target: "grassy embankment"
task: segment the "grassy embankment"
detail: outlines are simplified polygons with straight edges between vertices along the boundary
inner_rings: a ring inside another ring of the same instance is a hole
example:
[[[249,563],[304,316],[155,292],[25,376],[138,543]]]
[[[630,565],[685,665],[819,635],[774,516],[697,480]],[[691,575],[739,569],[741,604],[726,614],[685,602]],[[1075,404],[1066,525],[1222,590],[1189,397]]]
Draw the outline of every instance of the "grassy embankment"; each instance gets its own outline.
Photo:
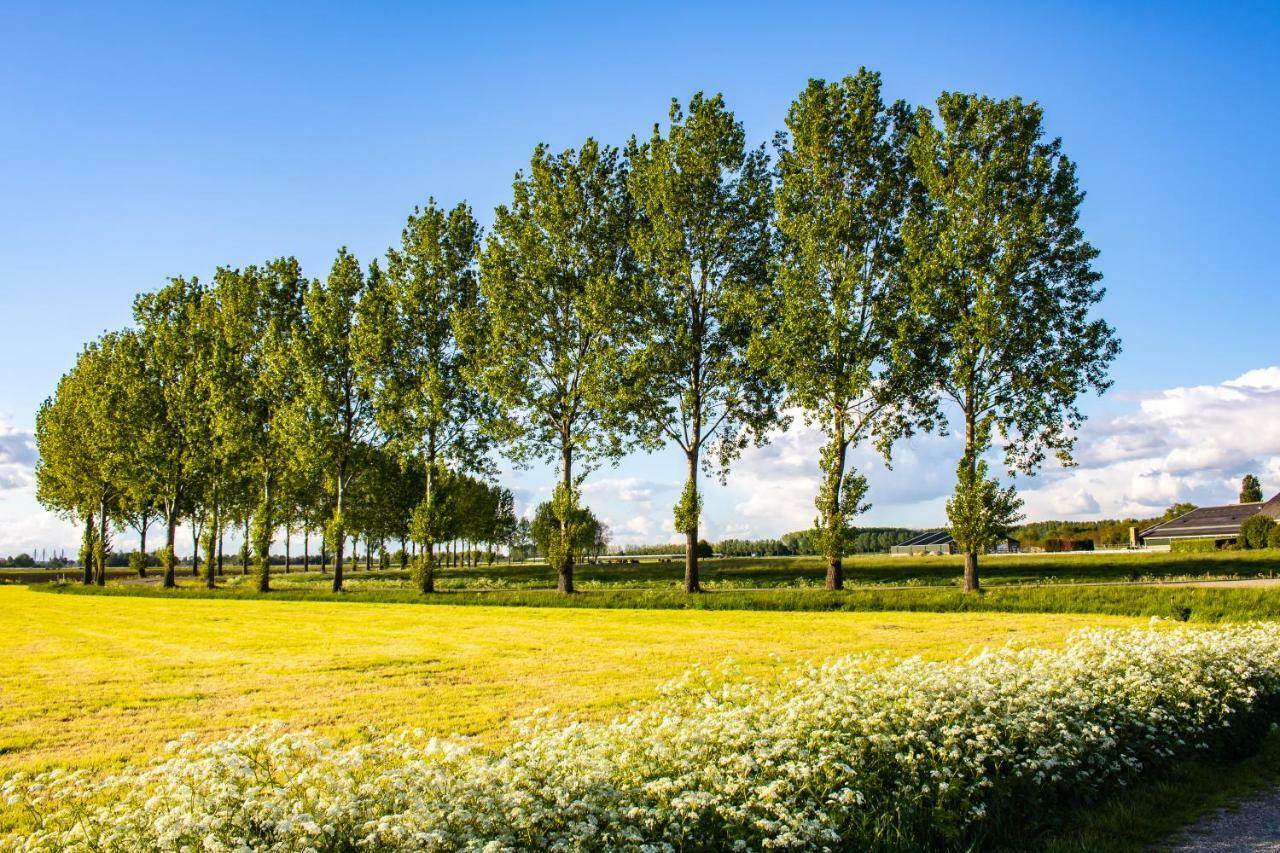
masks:
[[[34,587],[66,596],[129,596],[163,598],[305,601],[328,603],[459,605],[612,609],[684,610],[982,612],[1029,613],[1093,613],[1124,616],[1152,616],[1202,622],[1280,619],[1280,587],[1218,588],[1181,584],[1157,585],[1120,580],[1128,561],[1110,562],[1112,557],[1094,556],[1088,578],[1070,573],[1070,565],[1053,566],[1058,582],[1023,585],[991,583],[982,595],[966,595],[956,587],[882,583],[834,593],[814,588],[738,588],[723,586],[693,597],[670,587],[634,587],[625,583],[586,585],[575,595],[565,597],[549,589],[502,585],[511,578],[505,566],[469,570],[493,585],[484,589],[454,587],[432,595],[421,595],[398,573],[356,573],[344,594],[332,595],[321,573],[273,575],[274,591],[260,594],[239,575],[221,578],[219,589],[206,590],[201,583],[187,576],[177,590],[165,590],[154,584],[112,583],[103,588],[71,584]],[[1199,563],[1181,558],[1160,563],[1170,570],[1205,569],[1194,576],[1245,577],[1270,563],[1239,556],[1234,561],[1212,560]],[[749,564],[736,570],[743,572],[757,571]],[[1111,581],[1096,580],[1110,571]],[[530,567],[516,567],[516,572],[530,572]],[[617,569],[597,568],[604,574]]]

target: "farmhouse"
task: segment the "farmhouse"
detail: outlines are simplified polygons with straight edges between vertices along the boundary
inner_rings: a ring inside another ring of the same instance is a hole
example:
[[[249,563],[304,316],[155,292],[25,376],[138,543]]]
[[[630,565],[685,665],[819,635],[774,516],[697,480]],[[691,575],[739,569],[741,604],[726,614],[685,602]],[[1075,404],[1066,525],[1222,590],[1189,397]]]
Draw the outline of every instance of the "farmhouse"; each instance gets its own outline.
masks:
[[[1142,546],[1158,550],[1168,549],[1175,540],[1212,539],[1220,544],[1235,542],[1239,536],[1242,523],[1259,514],[1275,519],[1280,519],[1280,493],[1268,501],[1231,504],[1222,506],[1199,508],[1171,520],[1154,525],[1138,533],[1138,540]]]

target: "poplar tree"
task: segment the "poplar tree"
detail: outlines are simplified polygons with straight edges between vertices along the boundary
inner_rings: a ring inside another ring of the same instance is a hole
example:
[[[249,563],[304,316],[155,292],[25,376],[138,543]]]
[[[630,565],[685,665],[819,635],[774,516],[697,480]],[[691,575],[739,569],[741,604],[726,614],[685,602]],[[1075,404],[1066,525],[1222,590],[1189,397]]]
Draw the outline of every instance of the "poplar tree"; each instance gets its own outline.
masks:
[[[361,373],[369,387],[377,423],[398,451],[413,458],[426,474],[416,539],[424,553],[414,568],[414,580],[421,592],[434,591],[435,547],[442,535],[435,500],[441,466],[447,464],[461,471],[484,471],[489,467],[487,438],[481,428],[489,411],[485,399],[463,378],[464,356],[456,334],[464,313],[477,306],[479,289],[476,261],[481,233],[469,208],[462,202],[447,212],[430,198],[424,208],[415,208],[402,232],[400,248],[388,250],[385,276],[371,287],[361,306],[368,332],[359,351]]]
[[[36,417],[36,440],[40,458],[36,467],[37,500],[45,507],[64,516],[85,519],[85,546],[82,550],[83,583],[105,584],[105,560],[109,534],[109,516],[116,512],[120,495],[118,484],[125,467],[124,445],[116,439],[116,418],[123,388],[117,335],[108,335],[86,346],[71,370],[60,379],[54,394],[41,405]]]
[[[135,440],[141,468],[137,474],[155,486],[165,519],[166,541],[162,562],[164,571],[163,587],[176,587],[176,530],[181,517],[189,510],[199,467],[203,461],[203,449],[196,440],[200,433],[201,403],[200,378],[194,361],[195,319],[204,289],[197,279],[172,278],[167,286],[154,293],[141,295],[135,300],[134,313],[144,354],[143,367],[148,396],[155,407],[154,414]]]
[[[620,458],[633,431],[623,374],[638,323],[633,264],[628,235],[631,217],[625,174],[617,150],[588,139],[581,148],[553,155],[541,144],[534,151],[528,173],[517,173],[511,204],[498,207],[480,261],[481,301],[464,318],[465,375],[494,400],[500,411],[489,427],[518,465],[535,459],[558,463],[558,481],[552,502],[561,533],[547,561],[557,569],[559,591],[573,592],[574,542],[580,484],[586,472],[603,460]]]
[[[676,100],[672,102],[666,135],[656,124],[648,141],[628,143],[628,186],[637,212],[631,243],[646,277],[644,309],[647,343],[637,360],[630,386],[646,392],[647,398],[640,406],[656,440],[675,442],[685,454],[686,482],[674,511],[675,529],[686,537],[685,592],[700,591],[697,546],[702,500],[698,485],[699,469],[717,470],[723,480],[731,463],[749,442],[762,443],[768,428],[778,422],[776,385],[748,357],[748,348],[765,320],[757,309],[769,282],[771,197],[770,178],[764,149],[748,150],[744,130],[718,94],[707,99],[699,92],[690,100],[687,115]]]
[[[347,525],[347,492],[357,471],[356,458],[358,448],[372,436],[375,426],[368,386],[357,373],[360,338],[369,332],[357,325],[357,309],[367,285],[358,260],[344,248],[340,250],[325,281],[313,280],[304,295],[305,321],[295,352],[295,368],[300,390],[293,433],[300,455],[310,456],[316,468],[323,469],[332,492],[331,514],[326,525],[326,539],[334,548],[332,591],[342,591],[344,546],[351,532]],[[376,282],[380,274],[375,263],[369,276]]]
[[[777,317],[774,330],[756,353],[786,387],[786,405],[802,410],[807,422],[819,425],[827,439],[820,456],[821,484],[816,501],[821,552],[827,558],[827,589],[843,589],[843,559],[853,517],[869,508],[866,478],[847,463],[848,451],[864,439],[873,439],[887,460],[894,439],[911,431],[916,421],[929,421],[928,374],[895,355],[895,339],[909,333],[907,287],[901,272],[901,228],[911,185],[906,149],[913,116],[903,101],[886,106],[882,99],[880,75],[861,69],[857,75],[832,83],[813,79],[789,109],[786,132],[778,135],[777,226],[781,241],[774,299],[769,312]]]
[[[1110,384],[1106,370],[1120,349],[1112,327],[1090,314],[1105,294],[1093,262],[1098,254],[1078,225],[1082,197],[1074,164],[1062,151],[1061,139],[1045,141],[1040,106],[1017,99],[998,100],[970,94],[944,93],[937,101],[937,117],[921,107],[908,153],[924,196],[909,212],[903,228],[905,264],[919,326],[910,345],[926,355],[938,393],[959,412],[965,445],[957,472],[957,490],[948,506],[953,536],[965,554],[964,587],[970,592],[979,589],[978,554],[995,543],[1019,517],[1017,498],[989,477],[981,456],[999,440],[1007,470],[1030,474],[1052,453],[1069,465],[1077,428],[1084,419],[1076,402],[1089,388],[1101,394]]]

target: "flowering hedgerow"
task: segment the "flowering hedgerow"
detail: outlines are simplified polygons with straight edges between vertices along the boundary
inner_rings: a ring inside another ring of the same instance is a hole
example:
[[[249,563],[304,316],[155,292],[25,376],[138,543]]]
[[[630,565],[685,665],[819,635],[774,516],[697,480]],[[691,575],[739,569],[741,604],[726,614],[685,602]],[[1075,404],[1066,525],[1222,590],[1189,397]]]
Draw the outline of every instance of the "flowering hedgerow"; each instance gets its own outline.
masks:
[[[379,850],[883,848],[965,847],[1028,830],[1073,806],[1183,756],[1228,745],[1266,724],[1280,694],[1280,625],[1260,624],[1208,630],[1172,629],[1090,630],[1075,634],[1061,650],[997,650],[957,662],[883,661],[854,656],[772,680],[716,679],[697,669],[666,690],[657,702],[607,725],[542,718],[522,724],[509,746],[487,750],[406,733],[344,745],[270,726],[215,743],[179,742],[170,756],[149,768],[98,779],[76,772],[13,777],[0,790],[10,809],[29,810],[25,833],[0,840],[14,849]]]

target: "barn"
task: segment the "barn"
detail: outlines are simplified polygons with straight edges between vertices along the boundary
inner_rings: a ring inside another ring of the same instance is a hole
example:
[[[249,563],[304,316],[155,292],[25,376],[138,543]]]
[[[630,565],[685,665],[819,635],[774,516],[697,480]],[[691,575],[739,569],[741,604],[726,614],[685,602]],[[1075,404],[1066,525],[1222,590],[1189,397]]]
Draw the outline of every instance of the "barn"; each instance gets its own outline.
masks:
[[[949,532],[945,530],[931,531],[919,534],[897,545],[891,547],[890,553],[894,555],[922,555],[931,554],[935,555],[952,554],[956,552],[954,540]]]
[[[956,542],[947,530],[924,532],[890,548],[890,553],[894,555],[940,555],[957,553]],[[1004,538],[988,553],[1018,553],[1021,547],[1017,539]]]

